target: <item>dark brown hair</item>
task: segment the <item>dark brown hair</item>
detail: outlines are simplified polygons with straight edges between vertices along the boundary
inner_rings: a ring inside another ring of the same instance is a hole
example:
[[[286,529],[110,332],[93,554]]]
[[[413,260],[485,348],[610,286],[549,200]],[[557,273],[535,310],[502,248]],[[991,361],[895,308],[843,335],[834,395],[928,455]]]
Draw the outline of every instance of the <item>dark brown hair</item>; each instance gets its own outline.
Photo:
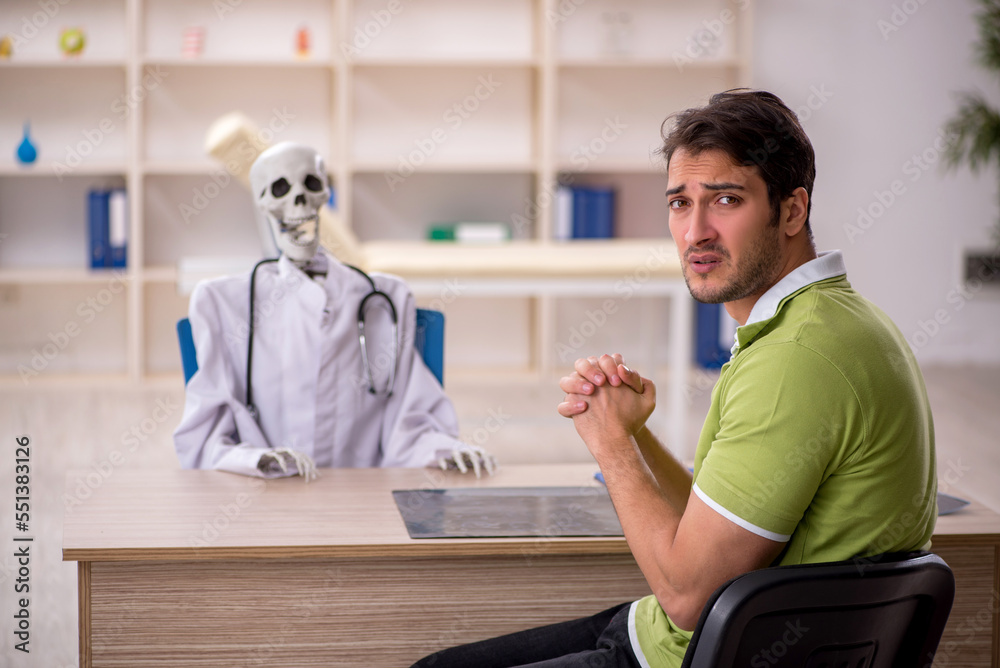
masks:
[[[796,188],[803,187],[809,195],[805,227],[811,236],[809,217],[815,173],[815,157],[813,148],[795,114],[775,95],[769,92],[744,89],[734,89],[714,95],[706,106],[684,110],[668,117],[661,128],[663,144],[659,151],[668,164],[675,151],[682,149],[694,155],[711,150],[723,150],[737,165],[757,167],[767,187],[770,205],[775,214],[780,208],[780,202],[790,196]]]

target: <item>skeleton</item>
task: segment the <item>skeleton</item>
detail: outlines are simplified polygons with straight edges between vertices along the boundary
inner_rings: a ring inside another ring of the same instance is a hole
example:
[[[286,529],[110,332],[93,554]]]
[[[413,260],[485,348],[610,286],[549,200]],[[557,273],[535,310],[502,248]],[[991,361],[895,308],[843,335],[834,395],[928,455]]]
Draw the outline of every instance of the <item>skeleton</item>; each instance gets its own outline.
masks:
[[[319,234],[320,209],[329,200],[330,190],[329,179],[322,157],[312,148],[284,141],[260,153],[250,170],[251,190],[260,209],[266,216],[279,251],[301,269],[306,270],[316,253],[320,243]],[[478,478],[484,468],[491,476],[496,466],[493,457],[479,446],[463,445],[438,458],[438,465],[443,469],[456,469],[463,473],[473,471]],[[279,470],[288,474],[290,466],[294,466],[307,482],[317,476],[315,464],[309,456],[289,448],[277,448],[262,456],[258,464],[259,469],[266,472]]]

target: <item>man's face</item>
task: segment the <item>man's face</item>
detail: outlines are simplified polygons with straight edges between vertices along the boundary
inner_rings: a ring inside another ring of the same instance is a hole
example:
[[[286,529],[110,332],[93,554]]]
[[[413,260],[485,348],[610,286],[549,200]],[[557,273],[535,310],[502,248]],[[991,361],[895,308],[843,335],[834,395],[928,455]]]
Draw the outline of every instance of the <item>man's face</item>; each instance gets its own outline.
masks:
[[[684,277],[693,298],[704,303],[738,303],[738,311],[748,315],[753,303],[777,281],[784,263],[781,230],[768,199],[767,188],[756,167],[736,166],[723,151],[707,151],[694,155],[682,150],[672,156],[668,170],[667,197],[669,209],[669,227],[680,256]]]

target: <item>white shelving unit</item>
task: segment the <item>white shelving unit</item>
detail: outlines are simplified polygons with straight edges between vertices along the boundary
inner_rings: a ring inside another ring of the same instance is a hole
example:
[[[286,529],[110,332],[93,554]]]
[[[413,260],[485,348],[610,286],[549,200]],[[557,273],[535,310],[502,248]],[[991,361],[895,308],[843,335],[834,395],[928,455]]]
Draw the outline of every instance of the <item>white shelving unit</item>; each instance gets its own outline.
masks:
[[[666,237],[662,168],[650,157],[666,114],[703,102],[710,93],[748,83],[750,12],[737,0],[473,0],[219,0],[98,0],[54,5],[57,15],[40,17],[38,3],[14,0],[0,4],[0,32],[21,36],[10,60],[0,60],[0,248],[0,373],[7,383],[95,377],[137,383],[180,371],[173,326],[187,311],[187,297],[176,292],[178,261],[189,256],[258,256],[255,210],[245,189],[204,153],[205,132],[217,117],[238,109],[255,121],[273,141],[291,140],[311,144],[327,156],[336,184],[339,211],[361,240],[420,240],[430,223],[453,220],[513,220],[515,237],[545,243],[553,234],[551,195],[557,182],[612,184],[617,190],[620,237]],[[505,369],[547,368],[562,363],[553,350],[592,301],[516,289],[494,299],[455,299],[449,318],[449,369]],[[130,207],[128,265],[125,270],[87,270],[86,191],[95,186],[127,187]],[[58,31],[80,25],[89,39],[82,56],[66,59],[57,50]],[[36,164],[25,168],[12,159],[26,120],[41,154]],[[204,30],[202,54],[194,59],[182,57],[185,32],[194,25]],[[310,56],[295,56],[297,33],[308,28]],[[67,326],[78,333],[60,347]],[[99,312],[87,304],[109,298]]]

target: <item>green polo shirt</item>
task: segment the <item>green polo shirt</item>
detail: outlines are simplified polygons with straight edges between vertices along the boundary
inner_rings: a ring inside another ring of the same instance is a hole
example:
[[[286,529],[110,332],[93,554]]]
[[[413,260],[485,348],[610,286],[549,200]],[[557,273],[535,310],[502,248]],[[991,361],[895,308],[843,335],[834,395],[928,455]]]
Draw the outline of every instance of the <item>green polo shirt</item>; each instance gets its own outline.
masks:
[[[717,512],[752,533],[787,544],[777,562],[782,565],[834,561],[901,550],[927,549],[936,521],[936,474],[932,418],[921,373],[905,338],[883,312],[854,291],[847,280],[840,252],[827,253],[790,273],[757,301],[745,326],[738,328],[734,355],[721,371],[697,448],[694,472],[694,493]],[[653,595],[633,604],[631,626],[633,645],[642,665],[679,667],[691,634],[673,626]]]

